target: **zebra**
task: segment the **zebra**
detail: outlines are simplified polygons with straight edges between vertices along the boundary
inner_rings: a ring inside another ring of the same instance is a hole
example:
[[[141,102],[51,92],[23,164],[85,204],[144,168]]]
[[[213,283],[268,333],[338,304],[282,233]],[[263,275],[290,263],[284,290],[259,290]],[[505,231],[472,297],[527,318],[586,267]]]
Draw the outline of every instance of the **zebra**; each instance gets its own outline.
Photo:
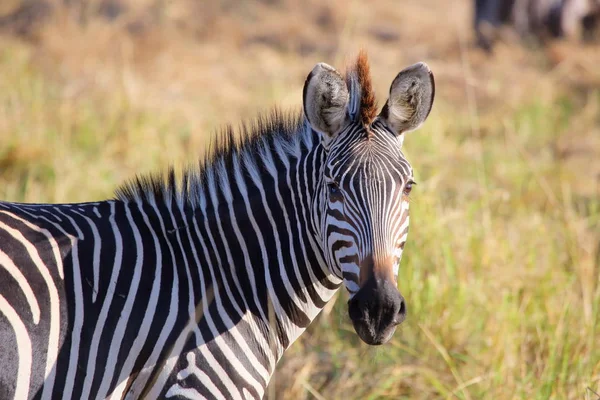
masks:
[[[406,319],[407,307],[397,285],[398,270],[409,227],[409,195],[415,183],[412,168],[401,151],[405,133],[417,129],[428,117],[434,100],[434,77],[426,63],[417,63],[401,71],[391,83],[388,99],[379,113],[372,87],[367,56],[363,51],[343,74],[325,63],[318,63],[306,78],[303,91],[303,112],[272,112],[235,132],[230,127],[217,137],[211,152],[183,173],[176,174],[172,168],[162,175],[139,176],[119,187],[113,200],[73,204],[42,204],[0,203],[0,399],[134,399],[138,398],[215,399],[262,399],[277,362],[343,284],[349,293],[348,315],[358,336],[369,345],[388,343],[398,325]]]
[[[591,41],[597,33],[600,17],[600,0],[474,0],[474,26],[477,45],[488,52],[492,52],[494,43],[498,38],[501,25],[512,24],[520,36],[537,38],[543,43],[554,38],[569,38],[574,39],[579,36],[586,41]]]

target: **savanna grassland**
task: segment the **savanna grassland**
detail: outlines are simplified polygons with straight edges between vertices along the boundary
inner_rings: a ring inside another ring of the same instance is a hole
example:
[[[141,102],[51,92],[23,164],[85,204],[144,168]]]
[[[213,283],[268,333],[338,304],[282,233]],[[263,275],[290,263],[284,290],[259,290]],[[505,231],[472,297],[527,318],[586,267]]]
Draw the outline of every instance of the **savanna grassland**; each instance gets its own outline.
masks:
[[[543,47],[520,43],[508,34],[489,56],[472,47],[470,1],[423,0],[362,2],[269,0],[195,2],[191,0],[63,1],[33,2],[3,0],[0,4],[0,199],[23,202],[75,202],[110,198],[118,185],[136,174],[192,163],[202,154],[211,136],[227,122],[235,125],[277,105],[283,109],[300,108],[303,81],[316,62],[324,61],[341,69],[363,46],[370,55],[374,84],[383,105],[391,81],[404,65],[426,60],[436,75],[436,102],[428,122],[405,140],[405,153],[413,165],[418,185],[411,196],[411,231],[402,262],[399,285],[407,301],[409,316],[389,344],[372,349],[358,339],[347,317],[346,294],[342,292],[286,354],[271,385],[269,399],[549,399],[597,399],[600,382],[600,45],[559,42]]]

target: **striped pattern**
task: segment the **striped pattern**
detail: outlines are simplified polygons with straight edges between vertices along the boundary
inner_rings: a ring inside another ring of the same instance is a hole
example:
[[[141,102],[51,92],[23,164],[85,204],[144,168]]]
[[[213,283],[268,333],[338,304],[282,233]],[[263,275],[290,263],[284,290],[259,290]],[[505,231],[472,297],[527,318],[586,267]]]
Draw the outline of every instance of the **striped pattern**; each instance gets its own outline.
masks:
[[[359,127],[356,131],[345,135],[331,148],[330,155],[336,162],[327,165],[324,174],[325,181],[337,188],[337,193],[329,196],[329,205],[326,217],[322,219],[323,230],[329,238],[324,248],[332,248],[330,265],[339,265],[338,273],[343,276],[345,285],[352,297],[360,288],[361,261],[368,258],[383,259],[394,256],[392,275],[397,279],[399,263],[408,234],[409,214],[409,204],[408,197],[404,192],[407,183],[412,180],[412,169],[401,152],[401,139],[386,133],[386,128],[380,121],[376,121],[370,128],[369,134]],[[373,136],[366,140],[365,135]]]
[[[392,131],[380,116],[367,125],[359,109],[361,95],[361,83],[365,78],[349,79],[348,108],[356,114],[328,141],[304,117],[276,114],[260,120],[256,126],[244,129],[238,142],[230,129],[222,136],[212,155],[178,181],[172,171],[165,178],[142,177],[118,189],[116,200],[62,205],[0,203],[0,399],[105,399],[169,398],[190,399],[242,399],[262,397],[278,360],[323,308],[343,282],[352,297],[359,292],[367,274],[381,275],[382,264],[395,286],[398,264],[408,231],[408,191],[413,171],[401,152],[402,136]]]

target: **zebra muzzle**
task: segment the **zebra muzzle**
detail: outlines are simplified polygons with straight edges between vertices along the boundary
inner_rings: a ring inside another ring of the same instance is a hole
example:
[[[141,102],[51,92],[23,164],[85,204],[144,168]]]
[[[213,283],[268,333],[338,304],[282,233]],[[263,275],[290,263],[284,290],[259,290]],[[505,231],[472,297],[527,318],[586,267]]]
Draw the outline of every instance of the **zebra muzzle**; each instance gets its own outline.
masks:
[[[353,323],[354,328],[360,338],[366,343],[370,345],[378,345],[386,343],[390,340],[398,325],[404,321],[406,317],[406,307],[404,299],[396,287],[390,280],[384,279],[377,279],[374,277],[369,278],[357,293],[352,298],[348,303],[349,316]]]

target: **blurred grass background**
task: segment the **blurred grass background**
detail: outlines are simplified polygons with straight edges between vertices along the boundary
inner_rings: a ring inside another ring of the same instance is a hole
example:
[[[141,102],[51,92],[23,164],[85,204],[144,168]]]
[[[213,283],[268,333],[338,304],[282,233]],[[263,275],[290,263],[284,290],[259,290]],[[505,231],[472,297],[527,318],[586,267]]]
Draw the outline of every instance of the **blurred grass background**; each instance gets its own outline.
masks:
[[[470,1],[419,0],[366,2],[267,0],[197,2],[192,0],[28,0],[3,0],[0,4],[0,199],[23,202],[74,202],[110,198],[116,186],[137,174],[196,161],[215,129],[226,123],[236,124],[276,105],[286,108],[301,107],[302,83],[314,64],[323,61],[341,68],[363,47],[369,51],[375,87],[383,105],[391,82],[400,69],[416,61],[427,61],[436,75],[437,99],[428,123],[405,140],[405,151],[414,168],[418,185],[412,196],[411,232],[401,267],[399,286],[407,300],[409,316],[389,344],[374,349],[360,342],[347,318],[346,294],[342,292],[286,354],[270,386],[268,399],[430,399],[434,398],[487,399],[595,399],[600,390],[600,47],[560,41],[538,49],[509,40],[498,44],[490,57],[472,47]]]

